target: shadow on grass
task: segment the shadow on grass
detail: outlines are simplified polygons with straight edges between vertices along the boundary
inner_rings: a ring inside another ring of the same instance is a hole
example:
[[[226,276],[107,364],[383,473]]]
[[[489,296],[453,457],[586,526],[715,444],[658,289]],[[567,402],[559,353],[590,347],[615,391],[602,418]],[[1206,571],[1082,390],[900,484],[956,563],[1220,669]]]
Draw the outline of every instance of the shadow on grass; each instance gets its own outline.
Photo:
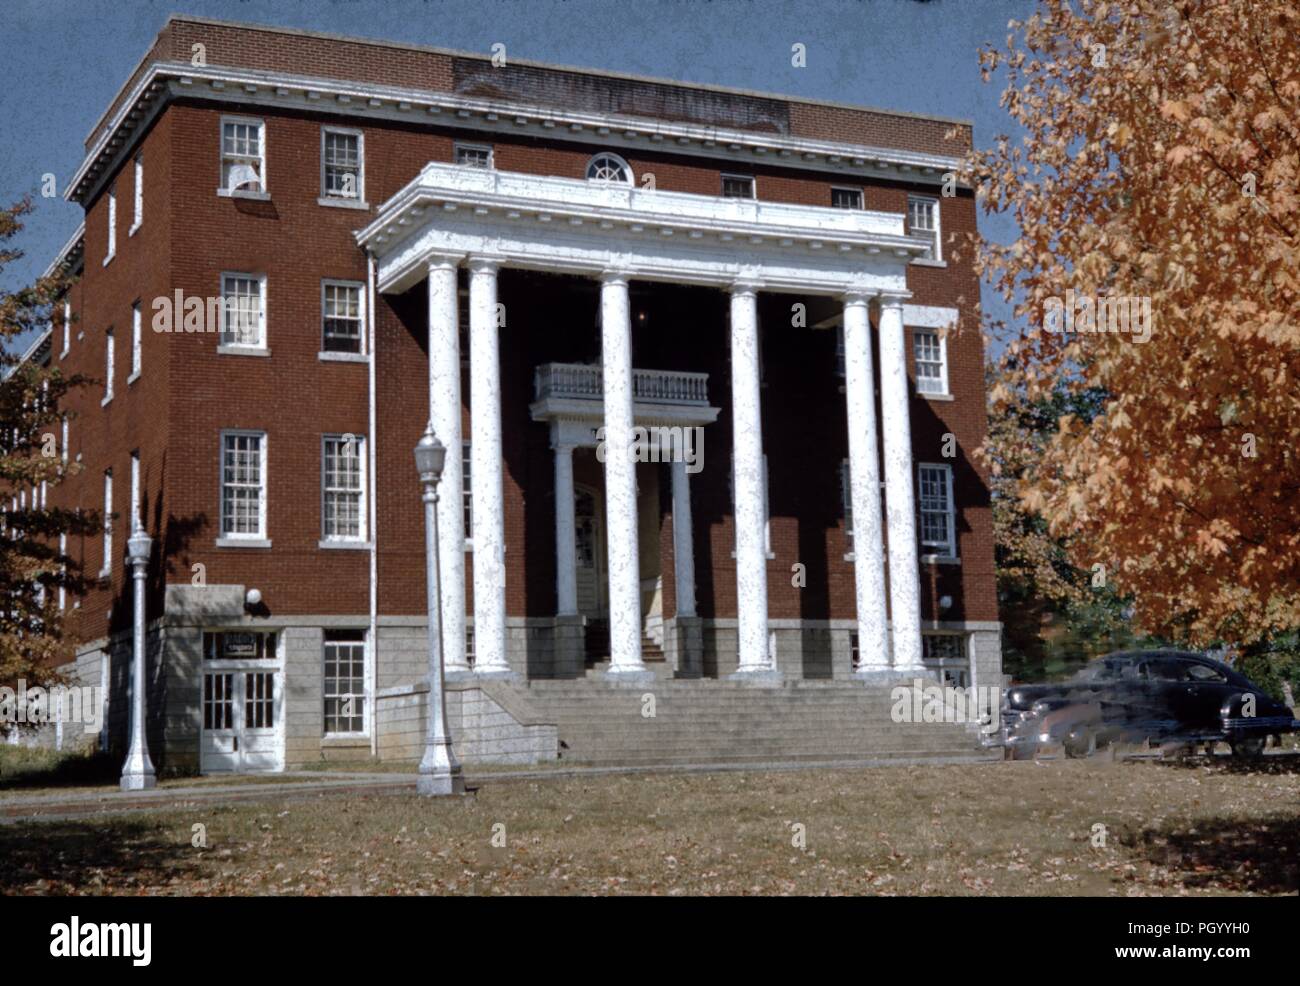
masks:
[[[135,892],[136,886],[159,886],[188,873],[192,851],[186,843],[165,841],[161,827],[141,820],[99,819],[92,821],[69,821],[0,826],[0,895],[40,893],[57,894]]]
[[[1300,818],[1290,817],[1245,821],[1221,816],[1214,819],[1120,832],[1120,844],[1153,864],[1168,869],[1185,887],[1265,894],[1294,894],[1300,887]]]
[[[1255,760],[1246,760],[1228,756],[1201,756],[1152,761],[1153,765],[1164,769],[1183,770],[1208,768],[1213,774],[1277,776],[1300,774],[1300,753],[1288,752],[1266,756]]]
[[[0,757],[0,791],[34,788],[85,787],[100,785],[115,787],[120,779],[122,767],[122,757],[98,751],[92,754],[58,754],[40,751],[25,751],[21,754],[11,753]]]

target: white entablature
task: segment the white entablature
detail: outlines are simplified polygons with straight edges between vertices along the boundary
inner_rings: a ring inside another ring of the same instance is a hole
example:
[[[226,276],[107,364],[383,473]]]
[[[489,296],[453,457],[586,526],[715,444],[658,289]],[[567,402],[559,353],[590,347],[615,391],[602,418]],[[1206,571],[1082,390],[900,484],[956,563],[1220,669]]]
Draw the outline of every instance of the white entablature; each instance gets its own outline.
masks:
[[[612,183],[529,175],[432,163],[380,208],[376,219],[356,234],[358,243],[376,256],[378,290],[400,293],[424,278],[430,258],[475,256],[492,259],[503,265],[558,272],[596,275],[614,268],[635,279],[727,286],[744,279],[759,280],[764,290],[823,294],[905,292],[907,263],[928,248],[925,240],[907,235],[903,214],[815,207],[688,194]]]

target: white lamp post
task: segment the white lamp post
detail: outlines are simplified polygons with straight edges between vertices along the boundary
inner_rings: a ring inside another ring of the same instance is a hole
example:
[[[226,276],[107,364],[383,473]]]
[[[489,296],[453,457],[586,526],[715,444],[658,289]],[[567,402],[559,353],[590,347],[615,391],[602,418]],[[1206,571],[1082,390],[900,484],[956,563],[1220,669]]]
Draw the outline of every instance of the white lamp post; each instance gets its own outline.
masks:
[[[437,524],[438,487],[447,449],[437,438],[431,422],[415,448],[416,465],[422,487],[425,513],[429,671],[427,708],[426,747],[418,770],[417,791],[423,795],[463,794],[465,789],[460,765],[455,756],[446,726],[441,628],[440,583]]]
[[[156,787],[156,776],[147,747],[145,716],[146,712],[145,591],[146,570],[151,552],[152,539],[145,531],[136,516],[128,543],[127,564],[133,569],[134,599],[131,723],[130,744],[120,780],[121,790],[140,790]]]

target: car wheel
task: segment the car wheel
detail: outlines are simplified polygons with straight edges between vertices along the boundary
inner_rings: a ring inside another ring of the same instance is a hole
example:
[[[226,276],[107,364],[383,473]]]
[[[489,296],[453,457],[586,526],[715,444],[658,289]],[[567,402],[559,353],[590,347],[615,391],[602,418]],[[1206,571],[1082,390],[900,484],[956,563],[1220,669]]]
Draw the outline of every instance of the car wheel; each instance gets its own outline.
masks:
[[[1073,732],[1064,739],[1063,748],[1067,757],[1073,759],[1086,758],[1096,752],[1097,746],[1096,734],[1088,730]]]
[[[1239,760],[1256,760],[1263,756],[1268,737],[1245,737],[1229,740],[1233,757]]]

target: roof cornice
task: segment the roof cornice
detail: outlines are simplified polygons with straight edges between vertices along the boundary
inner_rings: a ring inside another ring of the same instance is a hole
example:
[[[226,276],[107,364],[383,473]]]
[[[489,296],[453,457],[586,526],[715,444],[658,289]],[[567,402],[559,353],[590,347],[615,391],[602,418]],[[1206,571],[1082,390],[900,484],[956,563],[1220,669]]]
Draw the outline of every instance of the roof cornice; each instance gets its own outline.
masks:
[[[153,61],[125,99],[68,184],[64,198],[85,203],[160,111],[178,97],[408,122],[421,118],[433,123],[481,131],[545,137],[553,139],[709,157],[732,168],[758,163],[825,172],[840,178],[880,179],[927,184],[941,184],[945,173],[960,173],[961,160],[957,157],[627,115],[551,107],[430,90],[406,88],[267,71]]]

